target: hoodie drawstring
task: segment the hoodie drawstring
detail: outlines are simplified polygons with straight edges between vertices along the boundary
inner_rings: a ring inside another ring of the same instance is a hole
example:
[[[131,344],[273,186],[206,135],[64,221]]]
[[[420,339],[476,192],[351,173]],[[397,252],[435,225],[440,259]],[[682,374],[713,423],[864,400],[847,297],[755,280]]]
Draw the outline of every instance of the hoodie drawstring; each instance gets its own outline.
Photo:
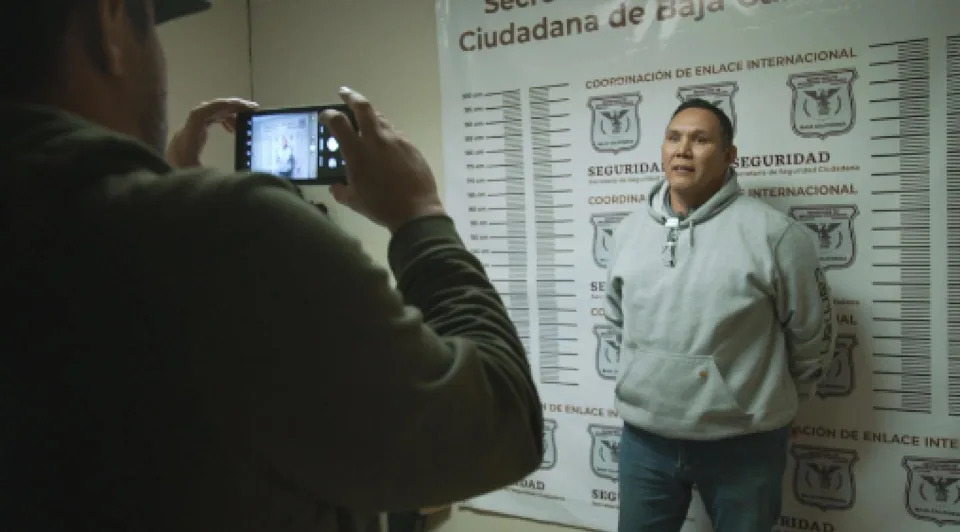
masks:
[[[666,241],[662,253],[664,265],[670,267],[674,267],[676,263],[676,247],[678,238],[679,226],[679,220],[676,218],[670,218],[666,220],[665,226],[667,229]]]
[[[665,266],[672,267],[676,266],[676,251],[680,233],[679,222],[678,218],[668,218],[664,226],[667,228],[666,240],[662,251],[663,261]],[[695,223],[693,219],[689,219],[688,236],[691,250],[694,245],[694,235]]]

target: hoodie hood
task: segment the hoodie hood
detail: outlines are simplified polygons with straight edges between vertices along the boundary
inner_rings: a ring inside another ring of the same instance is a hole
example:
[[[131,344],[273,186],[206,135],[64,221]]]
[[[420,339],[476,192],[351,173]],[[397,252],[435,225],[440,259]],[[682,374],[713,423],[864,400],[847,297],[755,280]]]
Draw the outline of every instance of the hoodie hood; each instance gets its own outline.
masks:
[[[170,172],[171,167],[156,151],[138,140],[97,125],[78,116],[52,107],[43,106],[0,103],[0,124],[8,134],[0,138],[0,156],[4,162],[6,179],[22,174],[43,175],[67,173],[73,176],[120,174],[143,168],[161,174]]]
[[[696,224],[701,224],[709,220],[721,212],[742,194],[734,168],[729,168],[722,188],[702,205],[693,210],[689,215],[679,220],[677,227],[682,228]],[[679,218],[666,211],[667,195],[669,191],[669,185],[665,177],[652,188],[647,201],[649,214],[659,225],[666,225],[668,220],[672,218]]]
[[[677,264],[677,247],[681,231],[686,234],[690,247],[694,247],[694,234],[696,225],[705,223],[731,205],[742,193],[734,169],[729,167],[724,184],[721,189],[703,204],[682,218],[667,212],[667,203],[669,188],[666,178],[657,183],[650,192],[648,200],[648,212],[655,221],[666,228],[663,247],[661,252],[664,266],[673,267]]]

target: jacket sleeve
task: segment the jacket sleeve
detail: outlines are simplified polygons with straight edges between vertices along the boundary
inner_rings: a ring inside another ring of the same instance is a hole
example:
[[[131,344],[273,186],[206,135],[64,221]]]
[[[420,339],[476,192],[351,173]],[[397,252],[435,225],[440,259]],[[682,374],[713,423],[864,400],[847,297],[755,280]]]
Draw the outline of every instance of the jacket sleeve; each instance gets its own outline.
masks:
[[[798,223],[793,222],[782,235],[775,248],[776,300],[777,313],[785,335],[790,370],[802,401],[808,398],[833,361],[836,333],[832,306],[831,291],[820,263],[814,236]]]
[[[444,504],[489,492],[521,479],[538,468],[543,454],[542,408],[520,338],[504,306],[478,260],[465,249],[449,217],[416,219],[394,234],[388,257],[399,289],[391,288],[388,274],[315,208],[279,187],[255,187],[230,202],[243,216],[218,216],[225,228],[210,268],[223,272],[200,289],[221,300],[216,313],[231,315],[231,322],[207,320],[224,331],[207,333],[213,339],[229,333],[239,339],[229,358],[229,378],[217,383],[211,407],[225,430],[239,438],[249,438],[262,465],[272,475],[331,504],[361,510],[411,509]]]

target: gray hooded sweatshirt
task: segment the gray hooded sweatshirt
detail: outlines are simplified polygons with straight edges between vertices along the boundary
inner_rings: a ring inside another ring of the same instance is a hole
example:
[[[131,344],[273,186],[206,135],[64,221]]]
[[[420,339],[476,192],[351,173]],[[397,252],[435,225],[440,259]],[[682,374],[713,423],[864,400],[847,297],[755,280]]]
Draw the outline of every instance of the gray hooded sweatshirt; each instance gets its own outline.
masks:
[[[721,191],[682,220],[667,207],[668,186],[663,180],[652,189],[647,207],[631,214],[616,229],[606,293],[606,317],[621,335],[621,357],[615,395],[620,416],[629,424],[672,439],[711,440],[782,428],[793,420],[800,402],[809,396],[832,359],[835,336],[829,288],[821,268],[814,236],[801,224],[759,200],[743,194],[732,168]]]

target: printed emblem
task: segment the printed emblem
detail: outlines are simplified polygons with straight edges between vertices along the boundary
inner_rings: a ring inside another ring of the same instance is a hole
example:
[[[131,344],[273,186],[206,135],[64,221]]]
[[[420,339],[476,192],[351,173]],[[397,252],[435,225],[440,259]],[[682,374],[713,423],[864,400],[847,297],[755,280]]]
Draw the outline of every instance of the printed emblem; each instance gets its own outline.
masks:
[[[855,69],[840,69],[827,71],[795,74],[789,76],[788,84],[793,90],[791,124],[795,133],[802,137],[817,137],[824,139],[829,136],[846,134],[854,127],[856,119],[856,108],[853,90],[853,83],[858,77]]]
[[[616,228],[619,223],[631,213],[627,212],[613,212],[615,213],[596,214],[591,217],[591,222],[594,227],[593,248],[593,258],[596,264],[601,268],[607,268],[613,249],[613,235]]]
[[[541,470],[552,469],[557,463],[556,432],[557,424],[556,420],[544,419],[544,451],[540,467]]]
[[[816,393],[822,398],[847,396],[852,392],[854,385],[854,373],[853,352],[858,343],[856,335],[852,334],[838,333],[836,340],[833,361],[822,381],[818,385]]]
[[[903,458],[902,465],[907,471],[906,496],[906,509],[916,519],[934,522],[939,526],[950,525],[960,525],[960,460],[956,459],[928,458],[907,456]]]
[[[857,451],[826,448],[801,445],[792,445],[791,453],[795,460],[793,488],[796,499],[802,504],[815,507],[824,511],[831,510],[843,510],[851,508],[855,502],[856,488],[852,465],[859,460]]]
[[[620,339],[613,326],[605,325],[596,325],[593,330],[597,340],[596,358],[597,360],[597,370],[600,377],[604,379],[615,380],[617,376],[620,358]]]
[[[736,112],[734,104],[734,96],[738,90],[738,85],[735,81],[710,84],[682,87],[678,89],[677,97],[684,102],[688,100],[696,98],[704,100],[714,105],[724,112],[731,121],[735,132],[736,130]]]
[[[856,254],[856,241],[853,220],[858,214],[858,209],[856,205],[821,205],[819,206],[799,206],[790,208],[788,215],[807,226],[814,232],[817,238],[820,261],[824,270],[846,268],[854,262]]]
[[[592,471],[599,477],[617,481],[619,470],[619,448],[622,428],[599,425],[588,425],[588,431],[592,438],[590,463]]]
[[[631,93],[598,97],[593,97],[588,100],[588,106],[592,111],[591,141],[595,151],[617,153],[634,149],[639,145],[640,138],[639,105],[642,100],[640,93]]]

